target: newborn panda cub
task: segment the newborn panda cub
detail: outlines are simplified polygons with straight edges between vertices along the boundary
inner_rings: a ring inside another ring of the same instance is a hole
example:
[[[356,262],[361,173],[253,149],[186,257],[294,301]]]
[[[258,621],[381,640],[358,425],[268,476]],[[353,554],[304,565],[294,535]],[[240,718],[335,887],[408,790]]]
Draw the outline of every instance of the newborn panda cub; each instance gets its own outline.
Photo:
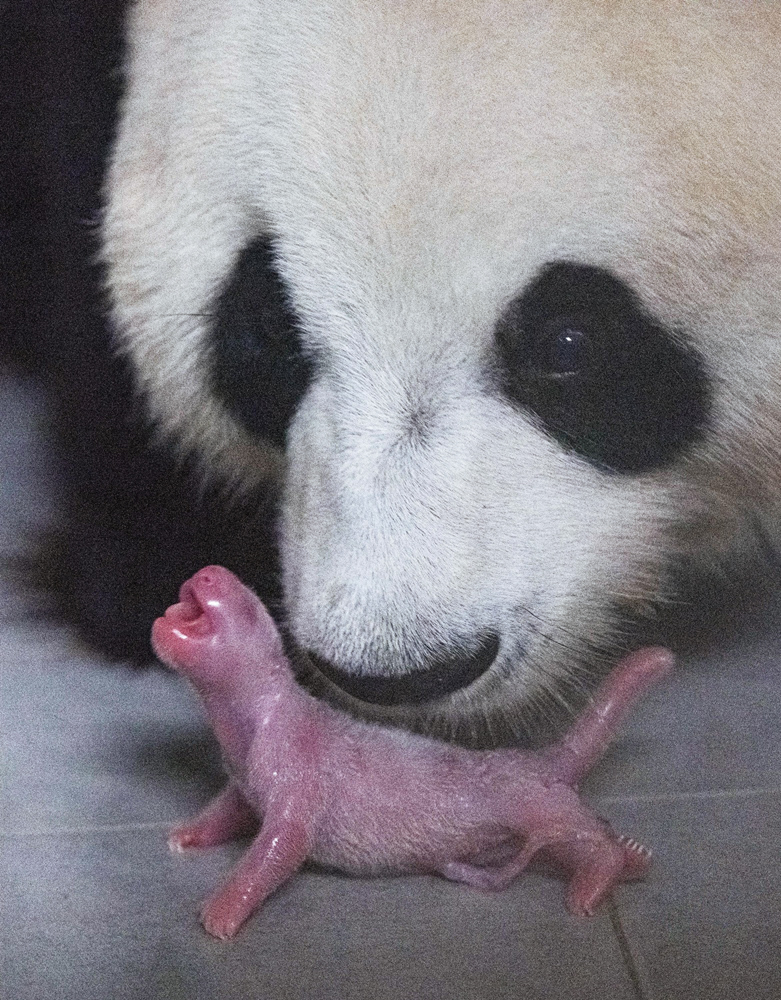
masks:
[[[207,932],[220,938],[231,938],[258,907],[308,859],[355,874],[434,873],[486,889],[505,888],[540,850],[571,875],[567,905],[574,914],[589,915],[619,882],[640,878],[649,870],[650,852],[632,840],[618,835],[578,798],[577,783],[601,756],[621,719],[648,687],[671,669],[672,655],[662,648],[647,648],[629,655],[617,666],[560,743],[539,753],[514,750],[472,751],[409,733],[357,720],[313,698],[296,684],[274,622],[258,598],[225,568],[209,566],[181,586],[180,601],[154,622],[152,640],[158,657],[195,684],[221,747],[229,776],[227,787],[200,815],[171,832],[168,845],[175,851],[214,846],[261,829],[226,883],[204,903],[200,917]]]

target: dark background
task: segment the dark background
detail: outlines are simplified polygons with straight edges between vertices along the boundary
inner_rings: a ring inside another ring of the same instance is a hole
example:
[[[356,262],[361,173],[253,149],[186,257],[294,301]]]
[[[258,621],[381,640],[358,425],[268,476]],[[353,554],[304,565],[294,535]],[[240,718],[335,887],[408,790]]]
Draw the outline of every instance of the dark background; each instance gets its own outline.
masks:
[[[273,521],[273,499],[259,496],[241,505],[229,504],[217,483],[202,498],[194,469],[150,441],[150,433],[125,363],[113,353],[97,255],[102,181],[122,86],[122,32],[126,3],[107,0],[17,0],[0,9],[0,191],[0,351],[42,381],[50,402],[51,430],[60,487],[61,529],[44,541],[30,567],[34,581],[56,596],[59,610],[94,645],[113,656],[143,661],[149,658],[148,624],[175,596],[179,583],[206,562],[228,564],[257,587],[273,606],[278,596],[270,527]]]

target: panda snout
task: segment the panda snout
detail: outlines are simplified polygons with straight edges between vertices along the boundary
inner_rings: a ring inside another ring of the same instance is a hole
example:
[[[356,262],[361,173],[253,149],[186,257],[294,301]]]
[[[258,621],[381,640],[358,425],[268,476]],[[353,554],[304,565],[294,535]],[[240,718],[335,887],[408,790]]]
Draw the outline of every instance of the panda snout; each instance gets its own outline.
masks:
[[[476,647],[468,651],[463,649],[450,654],[433,657],[427,666],[394,676],[351,673],[311,651],[307,651],[308,658],[316,669],[345,693],[364,702],[387,706],[414,705],[441,698],[467,687],[488,671],[496,659],[499,651],[499,638],[494,632],[479,636]]]

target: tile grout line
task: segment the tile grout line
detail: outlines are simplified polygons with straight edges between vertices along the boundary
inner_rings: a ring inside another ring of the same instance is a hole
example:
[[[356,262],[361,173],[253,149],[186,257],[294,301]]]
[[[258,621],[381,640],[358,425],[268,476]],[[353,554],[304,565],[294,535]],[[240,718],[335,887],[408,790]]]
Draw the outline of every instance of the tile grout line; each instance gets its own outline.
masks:
[[[606,805],[641,803],[658,803],[752,798],[756,797],[781,795],[781,787],[770,787],[704,790],[687,792],[653,793],[632,795],[606,796],[594,795],[591,800]]]
[[[643,961],[632,945],[621,918],[620,910],[612,895],[607,902],[607,906],[610,923],[629,977],[636,1000],[655,1000],[649,977]]]
[[[29,839],[37,837],[62,836],[77,834],[141,832],[148,830],[165,830],[181,820],[181,816],[167,820],[149,821],[124,824],[98,824],[79,826],[64,826],[33,830],[5,831],[0,831],[0,840]]]
[[[640,803],[655,803],[739,799],[781,795],[781,787],[721,790],[653,795],[597,797],[592,800],[602,805],[610,805]],[[161,829],[165,829],[181,820],[181,817],[175,817],[167,820],[145,821],[123,824],[91,824],[80,826],[64,826],[13,831],[0,831],[0,840],[66,835],[85,833],[117,833]]]

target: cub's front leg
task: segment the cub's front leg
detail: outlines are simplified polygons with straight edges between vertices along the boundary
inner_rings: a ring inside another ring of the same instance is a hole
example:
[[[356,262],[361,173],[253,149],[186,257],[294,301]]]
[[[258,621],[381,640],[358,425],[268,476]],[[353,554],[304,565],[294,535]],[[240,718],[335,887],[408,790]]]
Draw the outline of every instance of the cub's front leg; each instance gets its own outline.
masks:
[[[206,901],[201,910],[201,922],[208,933],[222,939],[231,938],[267,897],[294,874],[306,860],[311,848],[311,822],[304,818],[303,811],[287,800],[269,803],[261,829],[248,850],[231,873],[226,883]]]
[[[168,838],[168,846],[172,851],[181,852],[192,849],[213,847],[256,832],[258,825],[258,819],[253,809],[247,802],[237,785],[232,780],[196,817],[172,830]]]

